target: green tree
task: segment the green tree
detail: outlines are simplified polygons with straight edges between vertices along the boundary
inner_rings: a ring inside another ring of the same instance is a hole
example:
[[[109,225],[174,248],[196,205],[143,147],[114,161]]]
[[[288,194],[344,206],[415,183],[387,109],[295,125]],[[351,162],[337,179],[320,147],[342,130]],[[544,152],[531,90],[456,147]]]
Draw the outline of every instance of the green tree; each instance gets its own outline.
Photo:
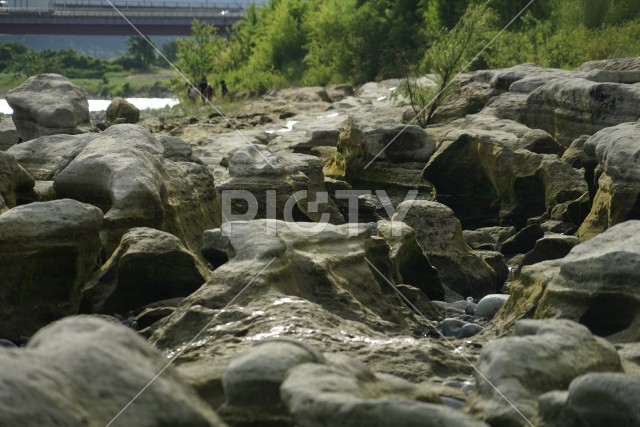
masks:
[[[225,47],[226,43],[225,39],[217,36],[217,29],[211,25],[195,20],[192,22],[192,36],[186,39],[178,40],[177,59],[176,66],[188,77],[193,84],[197,84],[200,80],[202,76],[206,76],[215,71],[219,71],[219,63],[218,58]],[[183,81],[178,83],[182,85]]]
[[[494,12],[485,5],[471,5],[467,10],[456,25],[450,30],[443,29],[438,33],[435,41],[425,55],[421,69],[435,73],[435,86],[421,84],[415,79],[406,78],[400,88],[400,93],[409,99],[418,123],[424,127],[430,123],[437,108],[448,101],[458,91],[459,87],[455,79],[466,67],[470,66],[495,32],[495,24],[496,18]]]
[[[148,40],[141,36],[134,36],[127,38],[125,42],[128,48],[128,54],[132,59],[134,64],[137,69],[145,71],[149,69],[156,59],[156,52],[154,47],[150,44]]]

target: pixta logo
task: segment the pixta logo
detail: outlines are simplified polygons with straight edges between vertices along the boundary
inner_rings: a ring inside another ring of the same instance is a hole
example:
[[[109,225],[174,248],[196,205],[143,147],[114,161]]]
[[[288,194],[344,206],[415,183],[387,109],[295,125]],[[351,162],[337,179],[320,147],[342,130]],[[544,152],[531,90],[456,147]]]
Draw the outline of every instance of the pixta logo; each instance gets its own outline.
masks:
[[[276,218],[283,218],[285,226],[293,232],[306,235],[322,232],[330,222],[331,216],[327,208],[330,203],[329,193],[325,191],[312,193],[312,198],[306,189],[298,191],[288,196],[283,205],[275,190],[267,190],[264,194],[264,209],[266,221],[265,231],[266,235],[275,235],[277,230]],[[364,196],[375,195],[384,209],[389,219],[393,218],[391,230],[393,236],[400,236],[402,232],[402,222],[416,197],[418,190],[410,190],[405,197],[403,202],[395,208],[385,190],[375,190],[372,194],[371,190],[336,190],[334,196],[335,200],[346,200],[348,211],[347,219],[349,236],[354,236],[358,234],[359,226],[359,199]],[[249,221],[257,218],[261,206],[255,194],[246,190],[221,190],[221,202],[223,223],[238,221]],[[294,210],[300,203],[305,203],[306,211],[310,213],[318,214],[319,220],[315,222],[299,222],[294,219]],[[228,235],[233,234],[233,227],[223,227],[223,234]],[[246,205],[246,212],[237,213],[239,204]],[[283,209],[280,216],[278,209]]]

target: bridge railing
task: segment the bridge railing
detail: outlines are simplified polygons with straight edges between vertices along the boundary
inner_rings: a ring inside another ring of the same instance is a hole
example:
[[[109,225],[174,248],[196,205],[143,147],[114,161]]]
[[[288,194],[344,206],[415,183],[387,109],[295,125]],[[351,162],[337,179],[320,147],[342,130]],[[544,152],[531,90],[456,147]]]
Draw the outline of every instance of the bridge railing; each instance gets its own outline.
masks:
[[[193,3],[191,2],[180,2],[148,0],[111,0],[111,3],[118,8],[127,9],[143,8],[146,9],[163,8],[182,9],[213,9],[240,10],[244,11],[245,7],[243,4],[237,2],[233,3],[222,3],[214,1]],[[113,7],[103,0],[53,0],[51,4],[54,9],[67,8],[111,8]]]

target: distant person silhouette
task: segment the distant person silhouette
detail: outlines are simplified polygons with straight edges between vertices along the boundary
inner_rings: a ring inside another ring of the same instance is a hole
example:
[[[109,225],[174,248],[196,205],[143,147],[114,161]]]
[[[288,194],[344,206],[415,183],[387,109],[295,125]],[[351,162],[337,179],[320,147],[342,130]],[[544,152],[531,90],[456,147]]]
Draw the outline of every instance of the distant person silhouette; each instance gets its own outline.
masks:
[[[228,94],[228,89],[224,80],[222,80],[221,83],[221,90],[222,96],[224,96]]]
[[[203,102],[204,104],[205,100],[205,93],[209,85],[207,81],[206,76],[203,75],[200,82],[199,87],[200,95]]]

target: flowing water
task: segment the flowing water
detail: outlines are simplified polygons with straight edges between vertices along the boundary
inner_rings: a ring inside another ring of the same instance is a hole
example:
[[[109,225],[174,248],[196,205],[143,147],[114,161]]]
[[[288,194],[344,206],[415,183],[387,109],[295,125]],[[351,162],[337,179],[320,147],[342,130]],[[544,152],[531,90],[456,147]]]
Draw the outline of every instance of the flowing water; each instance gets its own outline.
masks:
[[[167,106],[171,107],[179,103],[179,99],[167,98],[127,98],[127,100],[141,110],[152,109],[161,109]],[[89,99],[89,111],[94,112],[105,111],[111,102],[111,100]],[[12,114],[12,110],[9,106],[5,99],[0,99],[0,114]]]

